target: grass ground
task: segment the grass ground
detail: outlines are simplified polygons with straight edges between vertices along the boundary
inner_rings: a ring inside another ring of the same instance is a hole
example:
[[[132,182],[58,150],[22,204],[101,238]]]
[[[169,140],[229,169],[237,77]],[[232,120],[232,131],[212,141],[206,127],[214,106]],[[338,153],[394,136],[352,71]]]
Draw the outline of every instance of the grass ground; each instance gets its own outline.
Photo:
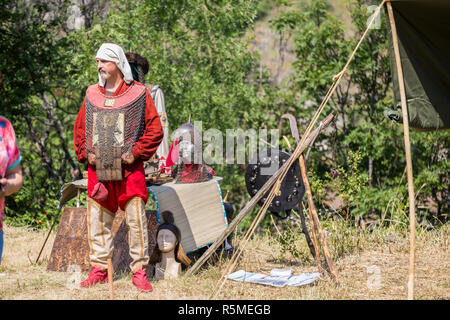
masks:
[[[228,279],[216,299],[407,299],[407,279],[409,259],[409,243],[407,237],[395,230],[381,229],[370,232],[349,228],[334,222],[324,224],[330,249],[333,255],[341,286],[336,287],[327,275],[323,274],[314,284],[301,287],[292,287],[278,288],[254,284],[235,282]],[[101,285],[88,289],[79,289],[75,285],[88,274],[49,272],[46,268],[54,238],[52,234],[38,265],[32,265],[31,261],[35,260],[46,234],[42,231],[33,231],[29,229],[5,226],[5,243],[2,263],[0,267],[0,299],[22,300],[35,299],[109,299],[108,285]],[[415,299],[450,299],[450,276],[448,272],[450,264],[449,245],[449,235],[450,227],[447,225],[436,231],[420,232],[417,237]],[[214,293],[229,260],[221,258],[213,264],[206,265],[200,272],[189,278],[181,277],[174,280],[150,281],[155,289],[150,293],[139,293],[132,284],[130,275],[115,276],[114,285],[115,299],[207,299]],[[295,249],[285,253],[274,235],[262,234],[250,241],[236,269],[268,274],[272,268],[292,269],[294,274],[317,272],[317,268],[310,257],[303,236],[294,241]],[[293,257],[292,252],[298,252],[298,258]]]

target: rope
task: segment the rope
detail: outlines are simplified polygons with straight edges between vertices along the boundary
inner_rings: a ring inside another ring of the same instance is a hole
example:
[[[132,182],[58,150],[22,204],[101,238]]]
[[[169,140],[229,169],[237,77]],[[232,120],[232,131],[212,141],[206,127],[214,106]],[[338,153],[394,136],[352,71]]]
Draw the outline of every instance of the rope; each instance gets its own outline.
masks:
[[[332,78],[333,82],[327,93],[321,103],[304,133],[293,154],[288,160],[288,164],[282,172],[272,188],[264,204],[261,208],[244,236],[240,245],[233,255],[221,277],[221,281],[217,289],[210,298],[215,299],[221,290],[226,280],[225,276],[231,272],[237,264],[237,261],[248,243],[249,238],[265,215],[268,207],[279,190],[280,185],[291,166],[293,162],[297,160],[301,155],[299,151],[303,146],[307,137],[308,137],[327,103],[339,84],[349,65],[354,56],[379,13],[386,0],[383,0],[373,15],[366,29],[346,63],[342,70]]]

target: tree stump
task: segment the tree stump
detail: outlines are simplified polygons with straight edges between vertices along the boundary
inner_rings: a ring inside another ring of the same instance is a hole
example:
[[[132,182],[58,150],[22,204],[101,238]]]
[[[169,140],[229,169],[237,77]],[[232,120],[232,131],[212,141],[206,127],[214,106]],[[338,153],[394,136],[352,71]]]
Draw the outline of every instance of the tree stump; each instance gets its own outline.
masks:
[[[76,265],[80,267],[82,271],[90,270],[89,257],[89,247],[87,233],[87,217],[85,208],[66,207],[62,213],[57,234],[54,242],[49,261],[47,266],[47,270],[52,271],[66,271],[70,265]]]

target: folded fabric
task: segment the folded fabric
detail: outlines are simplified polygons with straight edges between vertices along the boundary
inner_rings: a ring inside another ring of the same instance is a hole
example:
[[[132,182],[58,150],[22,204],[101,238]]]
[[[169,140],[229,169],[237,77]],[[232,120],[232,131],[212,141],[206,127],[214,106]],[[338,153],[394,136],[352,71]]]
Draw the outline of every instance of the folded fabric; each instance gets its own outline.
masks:
[[[104,185],[100,182],[98,182],[94,187],[92,192],[91,194],[91,198],[97,201],[103,201],[107,199],[108,195],[108,191]]]
[[[258,274],[244,271],[245,270],[239,270],[227,276],[228,279],[239,281],[252,282],[258,279],[266,277],[266,276],[262,274]]]
[[[175,165],[177,161],[178,157],[178,141],[175,140],[174,142],[173,140],[169,150],[167,158],[165,162],[165,166],[168,167]]]
[[[273,286],[277,287],[292,286],[300,286],[312,283],[320,277],[320,273],[310,273],[312,274],[304,273],[296,276],[292,276],[292,270],[274,269],[271,272],[270,276],[265,275],[263,274],[247,272],[242,270],[237,271],[227,276],[228,279],[242,282],[247,282]]]
[[[292,270],[290,269],[272,269],[270,273],[270,276],[273,277],[286,277],[288,278],[292,276]]]
[[[300,286],[309,284],[313,282],[318,278],[320,277],[320,273],[314,273],[310,274],[303,274],[295,276],[290,277],[287,283],[288,286]]]
[[[272,286],[279,287],[283,287],[287,284],[288,280],[288,278],[279,277],[263,276],[265,277],[255,279],[255,280],[251,282],[255,283]]]

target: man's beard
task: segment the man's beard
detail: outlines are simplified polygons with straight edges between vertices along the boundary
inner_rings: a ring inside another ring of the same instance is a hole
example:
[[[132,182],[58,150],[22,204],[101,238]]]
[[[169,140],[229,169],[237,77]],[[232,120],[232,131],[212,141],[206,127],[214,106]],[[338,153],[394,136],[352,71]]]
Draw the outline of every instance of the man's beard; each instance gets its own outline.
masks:
[[[111,75],[111,74],[105,71],[101,72],[99,70],[100,77],[102,78],[103,82],[107,82],[106,81]]]

